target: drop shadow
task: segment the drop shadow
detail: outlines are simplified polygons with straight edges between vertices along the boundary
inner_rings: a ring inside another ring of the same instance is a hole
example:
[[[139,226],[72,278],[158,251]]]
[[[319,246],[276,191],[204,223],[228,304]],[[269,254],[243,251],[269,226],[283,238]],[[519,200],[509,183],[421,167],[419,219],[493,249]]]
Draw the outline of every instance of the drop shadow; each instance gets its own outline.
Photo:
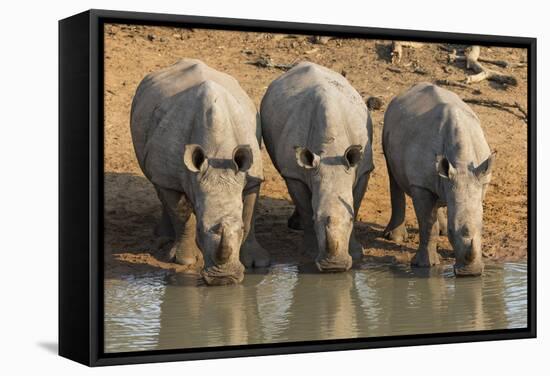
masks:
[[[46,351],[54,355],[57,355],[58,353],[58,343],[56,342],[38,342],[36,345]]]
[[[175,272],[192,272],[196,274],[197,270],[188,270],[177,264],[166,261],[164,256],[171,243],[164,244],[159,250],[153,230],[160,217],[161,206],[152,184],[143,176],[126,173],[105,173],[105,213],[104,218],[105,276],[109,278],[119,278],[126,275],[148,275],[152,273],[165,272],[169,274]],[[269,253],[273,264],[314,265],[314,255],[310,255],[303,247],[303,232],[288,228],[288,219],[294,211],[293,203],[285,199],[261,195],[258,202],[256,216],[256,236],[259,242]],[[365,261],[381,263],[400,264],[409,262],[416,251],[409,243],[400,244],[384,239],[383,228],[380,224],[369,222],[357,222],[355,226],[357,237],[366,250],[366,255],[361,262]],[[267,269],[251,269],[246,272],[253,275],[267,273]],[[453,256],[452,250],[441,249],[440,253],[445,259]],[[418,230],[410,227],[409,234],[416,234]],[[305,265],[304,270],[316,270]]]
[[[160,216],[161,206],[153,186],[145,177],[127,173],[105,173],[104,184],[104,240],[106,255],[109,250],[109,254],[126,253],[140,253],[150,249],[153,244],[153,230]]]

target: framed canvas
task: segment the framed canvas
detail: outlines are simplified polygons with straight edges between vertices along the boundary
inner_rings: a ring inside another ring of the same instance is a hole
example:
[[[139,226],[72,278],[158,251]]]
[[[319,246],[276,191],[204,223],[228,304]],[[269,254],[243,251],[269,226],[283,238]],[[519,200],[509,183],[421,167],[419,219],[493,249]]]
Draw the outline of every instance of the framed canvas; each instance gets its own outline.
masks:
[[[536,246],[535,239],[536,163],[536,39],[529,38],[96,10],[91,10],[59,21],[59,355],[90,366],[527,338],[536,337]]]

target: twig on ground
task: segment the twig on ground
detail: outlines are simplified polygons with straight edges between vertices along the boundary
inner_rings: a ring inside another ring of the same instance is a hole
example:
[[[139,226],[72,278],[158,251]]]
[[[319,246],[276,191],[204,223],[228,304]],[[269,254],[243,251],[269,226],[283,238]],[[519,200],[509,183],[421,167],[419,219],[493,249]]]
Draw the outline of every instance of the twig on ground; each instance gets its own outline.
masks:
[[[283,64],[275,63],[270,57],[264,56],[262,56],[257,59],[253,61],[246,62],[246,64],[254,65],[258,67],[265,68],[275,68],[286,71],[290,69],[296,65],[296,63],[295,62],[290,64]]]
[[[510,113],[523,120],[527,123],[528,118],[527,115],[527,111],[517,102],[511,103],[494,100],[477,98],[463,98],[463,101],[467,103],[473,104],[499,109]],[[522,115],[516,114],[518,113],[512,110],[514,109],[518,110]]]
[[[480,62],[486,63],[498,66],[504,68],[513,68],[526,67],[527,63],[523,62],[513,63],[515,62],[510,62],[503,60],[498,60],[486,58],[481,58],[482,57],[478,58],[479,63]]]
[[[464,89],[471,89],[471,87],[467,85],[454,81],[446,79],[441,79],[435,81],[436,84],[442,86],[449,86],[458,87]]]
[[[395,73],[403,73],[403,70],[402,69],[390,66],[388,66],[387,69],[388,70]]]

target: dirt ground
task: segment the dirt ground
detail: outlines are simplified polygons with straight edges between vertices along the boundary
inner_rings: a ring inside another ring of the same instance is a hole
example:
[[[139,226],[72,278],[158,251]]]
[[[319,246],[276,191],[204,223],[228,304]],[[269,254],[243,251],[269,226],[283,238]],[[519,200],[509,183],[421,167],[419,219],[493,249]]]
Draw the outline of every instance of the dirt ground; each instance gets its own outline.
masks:
[[[365,99],[374,96],[382,98],[383,107],[373,111],[375,168],[359,212],[356,227],[359,239],[366,248],[365,257],[369,261],[398,263],[409,262],[418,244],[418,231],[411,200],[407,198],[407,226],[410,238],[403,245],[382,239],[382,233],[391,213],[387,173],[381,146],[381,132],[385,108],[393,97],[418,82],[435,82],[442,79],[461,81],[468,75],[463,62],[448,63],[446,47],[460,49],[465,46],[426,44],[419,48],[405,48],[401,64],[391,64],[391,41],[352,39],[333,39],[319,43],[306,36],[121,25],[105,25],[105,276],[112,277],[161,269],[184,271],[185,267],[161,261],[152,232],[160,213],[160,205],[153,188],[139,168],[133,149],[129,123],[131,102],[137,86],[146,74],[172,64],[183,57],[200,59],[212,67],[235,77],[257,106],[271,81],[283,73],[282,69],[251,64],[267,57],[274,64],[287,64],[307,60],[320,64],[343,74]],[[527,254],[527,125],[521,112],[515,109],[505,110],[477,105],[471,105],[479,117],[491,148],[498,151],[496,167],[485,202],[483,246],[486,259],[497,262],[526,259]],[[270,252],[273,262],[305,262],[309,260],[301,246],[301,233],[287,228],[287,219],[294,210],[285,186],[264,149],[263,156],[265,180],[262,188],[256,225],[258,241]],[[517,79],[517,86],[502,85],[489,81],[449,88],[462,97],[516,103],[527,109],[527,68],[493,68],[511,74]],[[512,62],[526,62],[527,52],[522,49],[482,47],[480,56]],[[452,248],[445,237],[440,237],[439,250],[443,260],[452,262]]]

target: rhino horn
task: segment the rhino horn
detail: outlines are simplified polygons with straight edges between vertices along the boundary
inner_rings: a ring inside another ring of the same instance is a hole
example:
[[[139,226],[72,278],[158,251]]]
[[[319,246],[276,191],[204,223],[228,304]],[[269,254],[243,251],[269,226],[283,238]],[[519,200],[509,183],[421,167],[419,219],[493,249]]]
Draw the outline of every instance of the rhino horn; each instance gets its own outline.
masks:
[[[217,252],[216,253],[216,257],[218,261],[222,264],[226,263],[229,259],[231,255],[231,248],[229,238],[226,233],[226,226],[222,224],[221,233],[221,237]]]
[[[332,231],[329,231],[329,227],[327,225],[326,230],[326,251],[329,257],[336,256],[338,251],[339,245],[339,241],[333,236]]]

